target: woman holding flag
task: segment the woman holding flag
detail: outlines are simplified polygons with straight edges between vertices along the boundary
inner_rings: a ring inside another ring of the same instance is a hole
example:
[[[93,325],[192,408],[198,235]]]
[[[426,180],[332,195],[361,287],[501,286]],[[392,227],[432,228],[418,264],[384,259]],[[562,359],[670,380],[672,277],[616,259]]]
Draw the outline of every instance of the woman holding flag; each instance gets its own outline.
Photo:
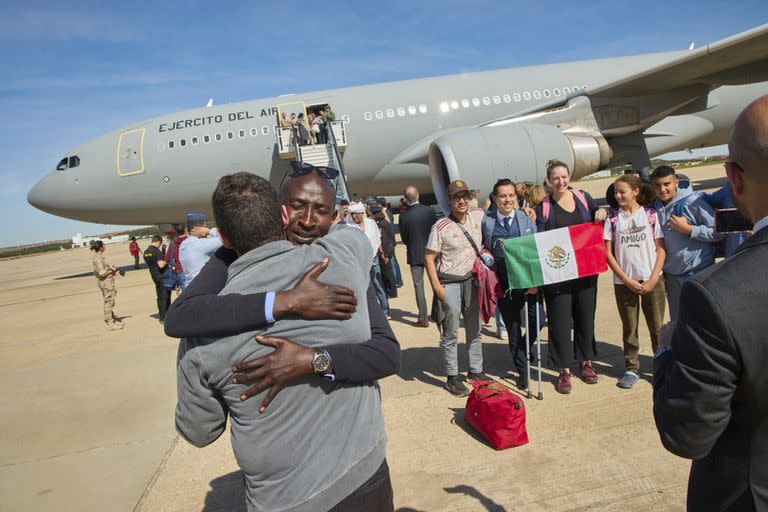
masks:
[[[591,363],[596,354],[594,331],[597,285],[597,275],[586,276],[546,285],[544,291],[548,318],[549,336],[549,355],[551,362],[560,372],[556,390],[566,395],[572,390],[570,367],[571,349],[575,341],[575,354],[579,361],[581,378],[588,384],[596,384],[598,377]],[[553,190],[536,208],[538,233],[590,222],[601,225],[607,215],[586,192],[569,187],[570,172],[567,163],[552,159],[547,165],[547,178]],[[569,253],[555,244],[549,250],[545,258],[548,265],[556,269],[568,265]],[[571,325],[575,336],[571,341]]]

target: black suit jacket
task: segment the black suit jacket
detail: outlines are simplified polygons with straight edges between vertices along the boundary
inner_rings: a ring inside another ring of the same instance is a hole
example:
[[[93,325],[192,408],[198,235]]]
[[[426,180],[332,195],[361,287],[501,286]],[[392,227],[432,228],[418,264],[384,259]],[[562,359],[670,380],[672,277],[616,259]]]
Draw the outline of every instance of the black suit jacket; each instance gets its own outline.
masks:
[[[436,213],[432,207],[418,203],[408,207],[404,213],[400,214],[399,221],[399,231],[403,242],[407,248],[407,263],[412,266],[417,265],[424,265],[424,257],[427,243],[432,225],[437,221]]]
[[[663,444],[670,451],[682,457],[693,459],[688,487],[688,511],[768,511],[768,271],[768,227],[754,234],[727,260],[702,272],[682,285],[680,314],[672,341],[672,348],[654,360],[654,417]]]

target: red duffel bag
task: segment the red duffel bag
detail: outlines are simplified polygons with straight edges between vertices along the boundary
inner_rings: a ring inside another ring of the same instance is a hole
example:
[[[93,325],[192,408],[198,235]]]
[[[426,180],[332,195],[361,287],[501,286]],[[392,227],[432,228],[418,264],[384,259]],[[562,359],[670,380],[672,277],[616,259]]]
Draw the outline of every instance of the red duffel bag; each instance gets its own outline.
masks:
[[[464,415],[465,421],[473,427],[485,437],[495,449],[500,450],[529,443],[525,422],[525,409],[522,399],[503,384],[492,380],[473,381],[473,389],[468,397]]]

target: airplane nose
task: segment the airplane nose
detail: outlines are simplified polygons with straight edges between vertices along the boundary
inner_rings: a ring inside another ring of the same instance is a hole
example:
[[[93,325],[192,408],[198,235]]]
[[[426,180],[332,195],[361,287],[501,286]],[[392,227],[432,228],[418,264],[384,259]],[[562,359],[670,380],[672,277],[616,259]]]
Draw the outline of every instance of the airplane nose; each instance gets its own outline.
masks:
[[[54,213],[60,201],[62,193],[61,187],[56,185],[50,176],[45,176],[34,185],[28,193],[27,198],[28,203],[38,209],[48,213]]]

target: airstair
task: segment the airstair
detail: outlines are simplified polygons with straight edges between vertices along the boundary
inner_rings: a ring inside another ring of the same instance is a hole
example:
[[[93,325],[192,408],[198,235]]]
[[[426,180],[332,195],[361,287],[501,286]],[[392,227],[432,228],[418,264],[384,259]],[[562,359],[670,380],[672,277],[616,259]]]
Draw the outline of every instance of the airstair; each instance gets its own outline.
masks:
[[[315,166],[330,167],[339,170],[339,176],[333,181],[336,188],[337,202],[343,199],[351,202],[351,195],[342,161],[343,154],[347,146],[346,131],[345,123],[340,121],[333,121],[327,124],[327,143],[301,144],[295,128],[289,128],[276,126],[277,149],[281,159],[308,163]]]

